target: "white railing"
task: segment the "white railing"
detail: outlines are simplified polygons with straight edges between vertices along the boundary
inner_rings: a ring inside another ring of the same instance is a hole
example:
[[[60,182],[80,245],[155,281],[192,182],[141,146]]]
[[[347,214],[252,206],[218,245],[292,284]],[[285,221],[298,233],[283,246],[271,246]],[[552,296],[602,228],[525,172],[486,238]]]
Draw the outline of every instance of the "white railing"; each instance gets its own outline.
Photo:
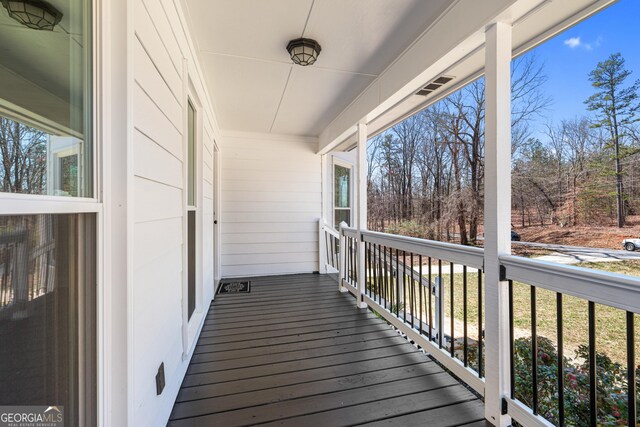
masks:
[[[340,236],[339,232],[330,226],[322,219],[319,220],[319,239],[320,271],[323,273],[337,273],[339,270],[339,264]]]
[[[531,353],[539,356],[537,331],[536,288],[554,292],[558,301],[557,322],[559,332],[555,340],[558,350],[556,365],[558,407],[552,421],[560,425],[566,424],[564,391],[566,375],[563,348],[563,295],[575,297],[588,303],[589,333],[589,372],[596,372],[595,325],[595,304],[622,310],[626,313],[627,360],[626,379],[619,384],[627,393],[626,414],[615,414],[620,420],[633,423],[637,418],[636,397],[634,315],[640,312],[640,279],[577,267],[561,265],[513,256],[500,256],[501,283],[483,284],[484,250],[477,248],[369,231],[359,231],[342,225],[339,234],[340,248],[338,252],[339,286],[342,291],[348,291],[380,315],[480,394],[485,395],[485,376],[494,375],[483,368],[485,335],[508,332],[507,340],[511,343],[511,360],[502,369],[509,372],[511,395],[503,397],[503,407],[512,418],[524,425],[554,425],[541,415],[538,394],[538,357],[530,357],[532,377],[531,390],[518,390],[533,398],[526,403],[516,398],[516,377],[513,285],[530,287],[531,302],[529,307],[517,307],[518,313],[523,311],[531,316]],[[508,327],[496,331],[484,330],[484,313],[499,309],[488,305],[485,296],[486,286],[507,286],[509,290],[508,310],[510,314]],[[589,424],[596,425],[602,415],[598,412],[597,375],[589,373]],[[365,253],[364,271],[358,259],[358,253]],[[364,252],[357,249],[364,244]]]
[[[369,231],[363,231],[361,236],[365,246],[366,283],[363,299],[369,306],[410,339],[430,353],[435,358],[480,394],[484,395],[483,366],[483,309],[479,310],[474,322],[474,335],[468,334],[468,325],[462,325],[461,337],[455,337],[456,326],[453,315],[446,316],[447,302],[451,302],[453,271],[461,270],[462,275],[474,274],[475,284],[482,281],[482,266],[483,258],[481,249]],[[342,286],[354,295],[358,293],[357,253],[355,249],[360,240],[356,229],[341,226],[341,245],[344,241],[343,261],[340,276]],[[474,305],[481,307],[481,302]],[[450,294],[445,297],[446,290]]]

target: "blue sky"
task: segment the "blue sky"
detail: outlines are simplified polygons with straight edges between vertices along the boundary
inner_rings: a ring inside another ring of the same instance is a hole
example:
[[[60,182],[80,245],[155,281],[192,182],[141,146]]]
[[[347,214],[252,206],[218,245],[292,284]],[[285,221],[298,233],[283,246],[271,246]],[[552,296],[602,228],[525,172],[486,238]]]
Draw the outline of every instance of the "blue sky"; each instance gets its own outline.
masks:
[[[533,126],[534,135],[540,137],[545,123],[550,120],[557,123],[562,119],[585,115],[588,113],[583,102],[594,92],[588,79],[589,72],[594,69],[598,62],[605,60],[612,53],[620,52],[626,61],[626,68],[632,71],[629,82],[640,79],[640,0],[622,0],[600,13],[562,33],[533,50],[539,61],[543,61],[545,73],[548,79],[542,90],[553,100],[544,118],[539,118]]]

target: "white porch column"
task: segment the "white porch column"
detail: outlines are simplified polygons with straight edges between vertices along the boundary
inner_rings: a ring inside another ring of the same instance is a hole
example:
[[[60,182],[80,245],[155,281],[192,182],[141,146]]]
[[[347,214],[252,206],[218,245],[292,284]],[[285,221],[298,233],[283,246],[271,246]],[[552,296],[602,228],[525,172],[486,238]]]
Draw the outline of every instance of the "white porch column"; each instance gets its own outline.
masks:
[[[327,154],[321,154],[321,214],[319,222],[318,248],[319,250],[319,268],[318,270],[320,274],[327,274],[327,244],[324,229],[325,223],[329,223],[327,216],[327,194],[328,189],[327,166]]]
[[[359,234],[358,249],[358,264],[357,268],[358,284],[358,302],[357,304],[359,308],[367,308],[367,304],[364,302],[365,286],[365,246],[360,234],[361,231],[367,229],[367,137],[367,125],[363,123],[358,123],[357,130],[357,213],[356,226]]]
[[[511,226],[511,140],[510,70],[512,30],[510,25],[498,22],[486,30],[486,59],[485,78],[486,104],[485,127],[485,202],[484,207],[485,243],[484,261],[485,269],[485,375],[486,379],[485,392],[485,417],[496,426],[507,426],[511,424],[510,417],[501,414],[501,399],[510,395],[509,366],[509,327],[508,304],[508,285],[506,281],[500,281],[499,255],[510,254],[511,250],[510,232]]]

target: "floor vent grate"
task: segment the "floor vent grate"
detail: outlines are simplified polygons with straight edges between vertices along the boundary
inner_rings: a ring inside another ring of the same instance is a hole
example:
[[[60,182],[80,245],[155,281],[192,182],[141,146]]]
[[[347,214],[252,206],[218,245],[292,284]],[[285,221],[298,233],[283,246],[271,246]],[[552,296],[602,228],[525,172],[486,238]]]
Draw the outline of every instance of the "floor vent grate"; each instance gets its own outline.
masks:
[[[227,294],[246,293],[250,293],[251,285],[251,281],[229,281],[227,282],[221,282],[218,289],[217,294]]]

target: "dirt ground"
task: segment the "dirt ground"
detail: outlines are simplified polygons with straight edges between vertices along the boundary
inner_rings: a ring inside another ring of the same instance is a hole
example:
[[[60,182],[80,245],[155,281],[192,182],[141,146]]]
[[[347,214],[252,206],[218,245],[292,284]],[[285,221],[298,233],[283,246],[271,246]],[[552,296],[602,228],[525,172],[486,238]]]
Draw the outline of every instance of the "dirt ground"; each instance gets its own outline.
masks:
[[[514,228],[521,236],[523,241],[581,246],[599,248],[622,249],[621,243],[624,238],[636,237],[640,238],[640,216],[628,216],[627,223],[624,228],[620,229],[614,226],[593,226],[561,227],[557,225],[532,226],[524,228],[516,226],[517,222],[513,222]]]

